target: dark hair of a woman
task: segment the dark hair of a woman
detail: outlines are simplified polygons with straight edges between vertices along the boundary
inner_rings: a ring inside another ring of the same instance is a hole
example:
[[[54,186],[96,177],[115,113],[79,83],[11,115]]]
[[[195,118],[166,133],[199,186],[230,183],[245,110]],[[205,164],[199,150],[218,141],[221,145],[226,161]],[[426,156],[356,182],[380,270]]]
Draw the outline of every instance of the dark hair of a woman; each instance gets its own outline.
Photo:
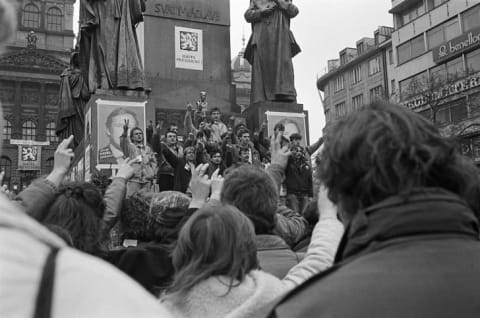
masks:
[[[72,182],[62,185],[56,198],[42,222],[44,224],[49,224],[58,226],[66,230],[70,234],[74,247],[86,253],[95,254],[101,252],[101,229],[103,222],[103,217],[105,210],[105,206],[101,192],[92,184],[85,182]]]
[[[173,252],[173,264],[175,271],[175,277],[167,296],[177,303],[181,303],[184,295],[196,285],[212,276],[225,276],[230,279],[229,290],[243,281],[245,277],[250,271],[258,268],[257,249],[254,241],[255,235],[252,223],[244,214],[234,207],[229,205],[210,205],[195,212],[181,230],[177,244]]]

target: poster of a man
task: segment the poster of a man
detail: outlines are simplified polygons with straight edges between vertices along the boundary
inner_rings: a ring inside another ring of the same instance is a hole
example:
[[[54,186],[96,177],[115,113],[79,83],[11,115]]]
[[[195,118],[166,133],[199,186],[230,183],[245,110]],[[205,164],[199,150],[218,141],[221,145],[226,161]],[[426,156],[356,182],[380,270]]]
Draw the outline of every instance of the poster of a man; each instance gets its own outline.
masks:
[[[283,125],[284,129],[284,136],[288,139],[292,134],[297,133],[303,137],[301,141],[301,145],[305,147],[307,139],[306,130],[305,118],[305,114],[301,113],[294,113],[272,112],[266,112],[267,119],[268,123],[268,135],[272,136],[276,125],[279,124]]]
[[[101,105],[98,109],[98,164],[117,164],[122,162],[125,158],[125,157],[120,144],[120,137],[123,133],[123,127],[126,121],[128,121],[129,130],[136,127],[141,128],[143,133],[145,130],[145,109],[143,104],[137,105],[122,106],[114,105]]]

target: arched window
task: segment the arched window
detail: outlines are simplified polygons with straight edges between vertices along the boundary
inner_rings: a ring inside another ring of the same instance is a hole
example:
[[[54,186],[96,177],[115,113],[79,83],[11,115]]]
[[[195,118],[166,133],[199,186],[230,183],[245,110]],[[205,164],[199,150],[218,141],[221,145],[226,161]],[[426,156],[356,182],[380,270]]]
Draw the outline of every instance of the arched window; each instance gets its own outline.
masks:
[[[47,29],[53,31],[62,31],[63,27],[63,17],[62,12],[59,8],[55,7],[53,7],[47,10]]]
[[[49,122],[46,127],[46,137],[48,141],[53,142],[58,142],[58,138],[56,135],[56,123],[52,121],[53,122]]]
[[[54,164],[54,157],[51,157],[46,160],[45,168],[45,172],[43,173],[48,174],[53,170]]]
[[[11,160],[7,157],[6,156],[2,156],[1,158],[0,156],[0,170],[5,172],[2,185],[0,185],[0,186],[7,185],[7,186],[11,191],[10,186],[11,178],[12,164]]]
[[[25,140],[35,140],[36,134],[36,124],[32,121],[28,120],[24,122],[22,126],[22,138]]]
[[[39,9],[35,4],[31,3],[28,4],[23,8],[22,24],[24,27],[33,28],[38,28],[40,25],[40,14]]]
[[[5,124],[3,130],[3,136],[4,140],[8,140],[11,139],[12,131],[12,125],[10,121],[9,120],[5,120]]]

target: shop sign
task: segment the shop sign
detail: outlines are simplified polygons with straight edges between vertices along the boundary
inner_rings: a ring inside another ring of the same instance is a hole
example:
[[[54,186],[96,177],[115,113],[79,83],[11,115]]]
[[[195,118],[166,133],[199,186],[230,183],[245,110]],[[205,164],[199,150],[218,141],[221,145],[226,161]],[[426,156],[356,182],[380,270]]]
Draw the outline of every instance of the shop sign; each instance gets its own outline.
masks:
[[[433,54],[433,59],[435,63],[439,63],[445,60],[450,58],[461,54],[472,49],[480,46],[480,28],[476,28],[466,33],[453,39],[437,47],[432,50]]]

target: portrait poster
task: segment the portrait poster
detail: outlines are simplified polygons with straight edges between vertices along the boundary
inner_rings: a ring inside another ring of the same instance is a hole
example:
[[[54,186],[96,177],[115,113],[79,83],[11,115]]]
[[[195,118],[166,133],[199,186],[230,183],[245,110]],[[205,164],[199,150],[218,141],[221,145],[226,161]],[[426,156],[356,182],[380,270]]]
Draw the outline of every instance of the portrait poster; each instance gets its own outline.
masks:
[[[84,181],[89,182],[91,181],[91,166],[90,168],[91,161],[91,157],[90,159],[91,153],[91,147],[92,146],[88,145],[85,150],[85,155],[84,159],[85,161],[84,168],[85,166],[84,177]]]
[[[86,143],[90,143],[91,141],[91,135],[92,129],[91,124],[92,126],[91,108],[89,108],[85,115],[85,135],[84,133]]]
[[[18,170],[41,170],[41,151],[42,147],[39,145],[30,145],[18,145],[19,152],[18,157],[19,158],[18,163]]]
[[[302,113],[274,112],[267,111],[266,114],[268,125],[268,133],[269,137],[273,135],[275,125],[279,123],[283,124],[285,128],[284,136],[289,139],[290,135],[294,133],[299,133],[302,137],[301,143],[305,148],[307,137],[306,130],[305,115],[306,114]]]
[[[198,70],[203,70],[203,35],[202,30],[198,29],[194,29],[175,26],[175,68]]]
[[[100,166],[105,165],[110,166],[120,164],[125,158],[120,145],[120,138],[123,133],[123,128],[127,120],[128,124],[127,140],[130,142],[130,130],[136,127],[140,128],[144,134],[144,140],[146,140],[145,131],[145,102],[98,100],[97,103],[97,149],[98,163]]]

